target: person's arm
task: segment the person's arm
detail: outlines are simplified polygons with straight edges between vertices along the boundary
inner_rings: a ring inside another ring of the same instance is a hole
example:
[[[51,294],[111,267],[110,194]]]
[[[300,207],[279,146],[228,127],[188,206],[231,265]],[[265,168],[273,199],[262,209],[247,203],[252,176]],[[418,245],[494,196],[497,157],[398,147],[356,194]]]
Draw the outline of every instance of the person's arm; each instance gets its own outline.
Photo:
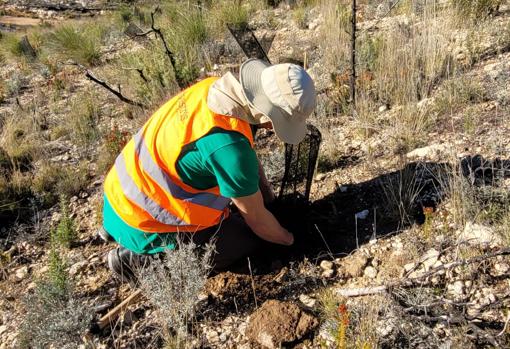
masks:
[[[258,159],[259,186],[263,199],[264,203],[267,204],[273,202],[275,199],[275,195],[269,182],[266,176],[262,165]]]
[[[260,190],[253,194],[248,196],[236,198],[232,198],[232,200],[239,210],[245,221],[255,234],[265,240],[270,242],[289,246],[293,244],[294,240],[294,236],[279,224],[279,223],[272,213],[265,208],[261,192]]]

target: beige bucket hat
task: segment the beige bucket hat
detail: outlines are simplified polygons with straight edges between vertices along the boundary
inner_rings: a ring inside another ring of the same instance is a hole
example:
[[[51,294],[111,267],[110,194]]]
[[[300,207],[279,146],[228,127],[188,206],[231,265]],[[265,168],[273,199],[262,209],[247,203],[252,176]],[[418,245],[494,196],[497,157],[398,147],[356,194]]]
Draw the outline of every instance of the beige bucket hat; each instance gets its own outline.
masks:
[[[283,141],[290,144],[297,144],[302,141],[306,134],[306,120],[314,110],[316,103],[316,93],[313,80],[301,66],[293,64],[282,64],[272,65],[262,60],[256,59],[249,59],[240,66],[240,82],[244,95],[251,107],[265,115],[271,120],[276,134]]]

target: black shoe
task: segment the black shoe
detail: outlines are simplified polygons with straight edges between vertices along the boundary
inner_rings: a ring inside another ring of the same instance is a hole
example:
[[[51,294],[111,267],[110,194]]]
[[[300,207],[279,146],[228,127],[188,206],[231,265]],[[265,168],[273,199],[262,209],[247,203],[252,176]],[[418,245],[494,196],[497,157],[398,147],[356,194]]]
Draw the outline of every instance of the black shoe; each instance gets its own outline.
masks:
[[[113,242],[115,241],[107,231],[102,227],[97,230],[97,234],[103,241],[108,242]]]
[[[152,257],[145,255],[137,254],[123,247],[118,247],[108,253],[108,265],[113,274],[122,282],[128,282],[132,287],[136,287],[138,283],[136,274],[141,269],[148,266]]]

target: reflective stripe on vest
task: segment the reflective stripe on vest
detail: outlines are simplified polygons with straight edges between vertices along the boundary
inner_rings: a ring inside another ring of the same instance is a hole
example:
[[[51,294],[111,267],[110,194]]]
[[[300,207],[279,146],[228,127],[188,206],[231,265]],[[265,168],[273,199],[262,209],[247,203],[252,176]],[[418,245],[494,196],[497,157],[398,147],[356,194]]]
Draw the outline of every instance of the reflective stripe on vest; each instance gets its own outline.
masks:
[[[115,212],[129,225],[147,232],[160,232],[193,231],[217,224],[228,212],[227,206],[231,199],[221,196],[218,186],[205,190],[197,190],[182,182],[175,167],[184,146],[198,140],[216,127],[226,130],[238,132],[246,136],[253,147],[253,137],[248,123],[235,118],[215,114],[207,107],[206,100],[209,87],[217,78],[209,78],[180,93],[162,106],[146,123],[125,147],[116,160],[115,164],[105,180],[105,194]]]

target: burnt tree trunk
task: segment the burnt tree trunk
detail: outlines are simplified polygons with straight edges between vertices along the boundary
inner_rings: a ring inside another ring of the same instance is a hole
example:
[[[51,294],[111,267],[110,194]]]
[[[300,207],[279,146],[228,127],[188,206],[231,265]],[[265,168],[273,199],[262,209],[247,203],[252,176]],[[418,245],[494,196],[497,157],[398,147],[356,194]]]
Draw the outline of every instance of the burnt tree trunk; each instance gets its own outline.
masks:
[[[357,12],[356,0],[352,0],[351,30],[351,65],[350,88],[350,96],[353,114],[355,113],[356,103],[356,10]]]

